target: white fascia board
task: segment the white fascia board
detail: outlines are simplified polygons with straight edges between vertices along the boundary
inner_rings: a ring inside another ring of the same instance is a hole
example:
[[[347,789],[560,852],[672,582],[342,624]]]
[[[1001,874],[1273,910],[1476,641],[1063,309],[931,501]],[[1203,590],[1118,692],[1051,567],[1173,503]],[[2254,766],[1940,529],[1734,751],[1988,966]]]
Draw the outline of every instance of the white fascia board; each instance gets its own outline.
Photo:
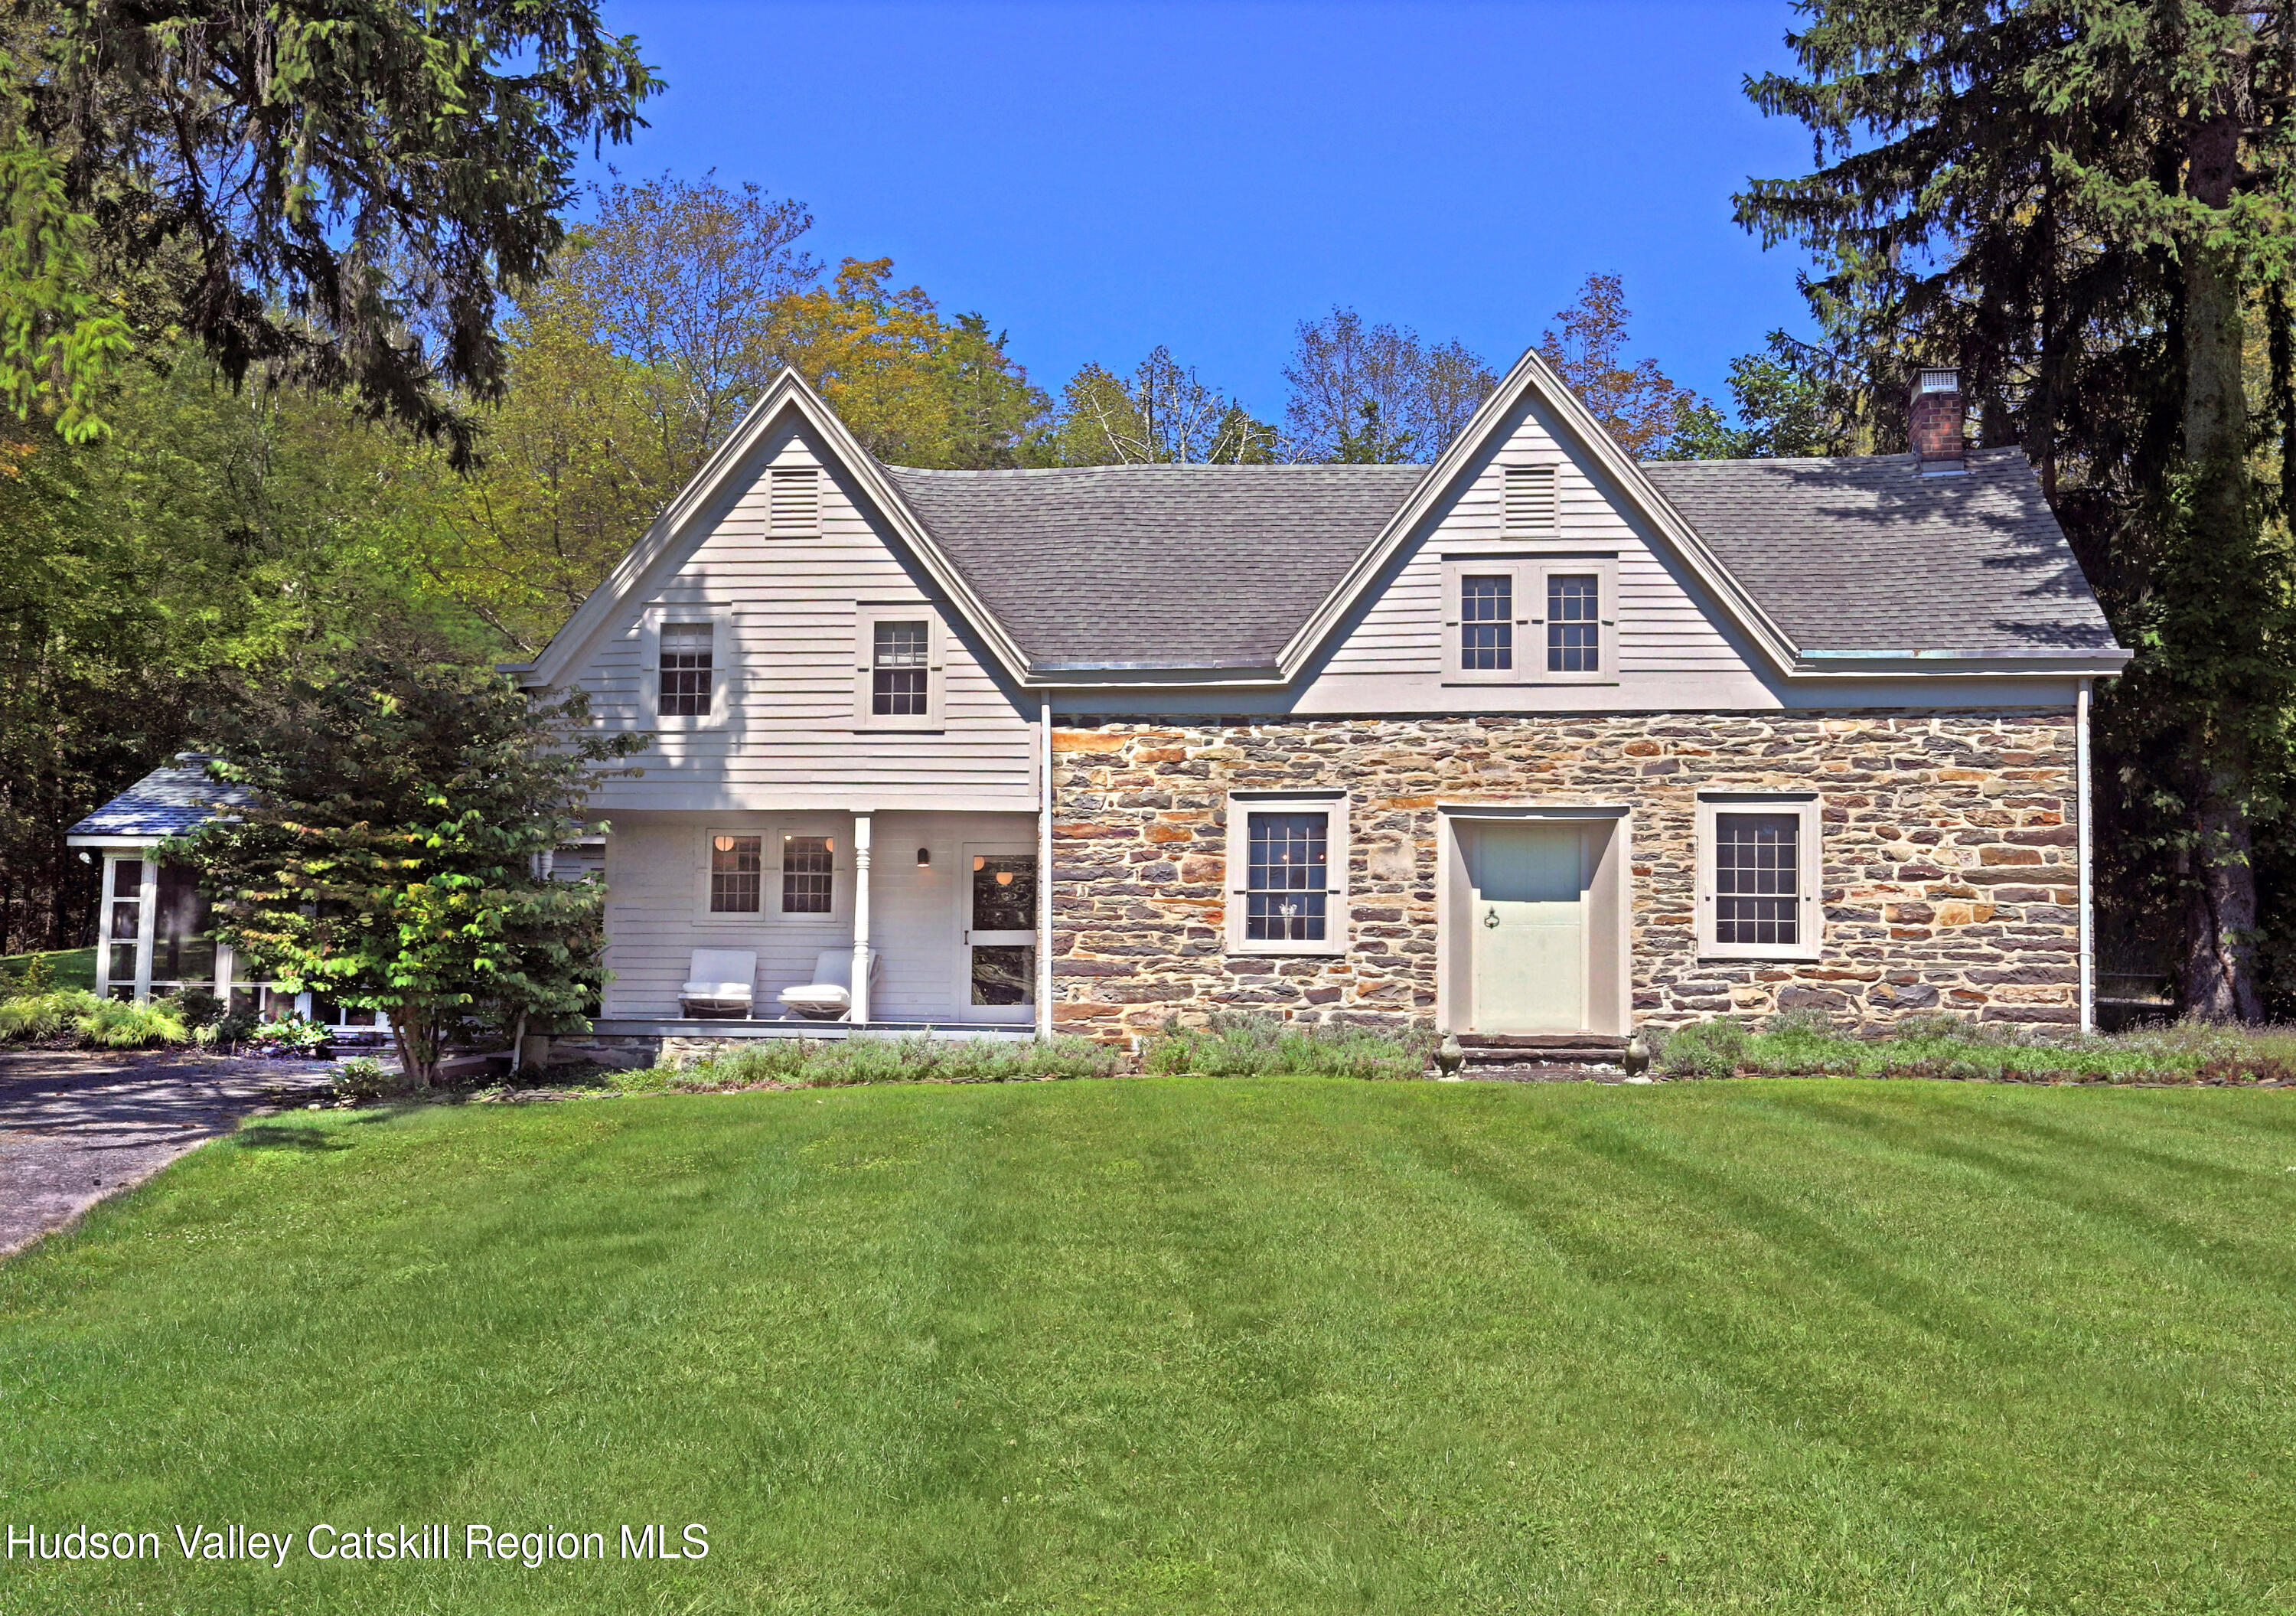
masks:
[[[1796,657],[1793,644],[1727,571],[1690,526],[1535,349],[1529,349],[1428,471],[1417,488],[1304,626],[1285,646],[1281,660],[1286,677],[1295,677],[1439,500],[1456,478],[1527,395],[1535,395],[1552,410],[1677,554],[1683,562],[1771,660],[1777,671],[1790,675]]]
[[[1016,682],[1025,677],[1028,662],[1015,643],[974,594],[875,461],[793,369],[785,368],[717,450],[519,677],[529,687],[553,687],[578,661],[599,634],[628,606],[630,595],[696,518],[714,503],[752,449],[786,410],[795,410],[822,438],[826,451],[883,512],[937,586]]]
[[[1811,651],[1800,652],[1787,677],[1796,679],[1848,680],[1923,677],[2112,677],[2120,675],[2134,653],[2116,646],[2112,650],[2081,652],[2044,650],[2020,652],[1939,651]]]
[[[67,847],[120,849],[156,847],[166,837],[147,834],[135,835],[118,834],[76,834],[66,837]]]

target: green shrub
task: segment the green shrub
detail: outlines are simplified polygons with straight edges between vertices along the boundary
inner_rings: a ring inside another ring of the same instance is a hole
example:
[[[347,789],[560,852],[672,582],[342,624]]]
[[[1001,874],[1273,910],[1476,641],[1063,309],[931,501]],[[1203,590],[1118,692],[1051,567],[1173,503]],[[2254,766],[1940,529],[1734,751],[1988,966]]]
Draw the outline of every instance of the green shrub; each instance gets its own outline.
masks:
[[[408,1093],[413,1086],[399,1062],[386,1063],[371,1056],[357,1056],[340,1062],[332,1077],[332,1086],[338,1097],[353,1100],[366,1100]]]
[[[82,1043],[90,1047],[120,1049],[184,1044],[191,1036],[180,1017],[165,1000],[139,1004],[119,1000],[96,1000],[91,1008],[75,1017],[73,1025]]]
[[[1753,1037],[1747,1027],[1735,1020],[1725,1018],[1674,1028],[1664,1034],[1654,1061],[1661,1072],[1673,1077],[1728,1077],[1745,1061]]]
[[[172,998],[186,1028],[195,1031],[217,1024],[224,1018],[226,1007],[220,997],[205,989],[194,988],[186,989]]]
[[[23,969],[20,974],[0,969],[0,1000],[25,997],[45,997],[55,991],[54,973],[46,956],[36,953],[26,956]]]
[[[979,1082],[1114,1076],[1122,1069],[1121,1052],[1087,1039],[1070,1036],[1041,1043],[906,1035],[896,1038],[864,1035],[842,1040],[762,1039],[683,1068],[660,1066],[626,1079],[623,1087],[640,1088],[738,1087],[774,1082],[796,1087],[828,1087],[923,1080]]]
[[[269,1053],[315,1057],[330,1041],[331,1030],[298,1012],[291,1010],[278,1016],[257,1022],[245,1040]]]
[[[1432,1034],[1414,1031],[1398,1037],[1345,1024],[1303,1023],[1265,1015],[1221,1012],[1202,1027],[1185,1027],[1168,1020],[1143,1055],[1144,1070],[1154,1073],[1224,1077],[1316,1076],[1366,1079],[1416,1079],[1426,1071],[1434,1040]]]
[[[78,1018],[94,1013],[102,1003],[94,994],[78,989],[62,989],[0,1000],[0,1040],[29,1040],[56,1037],[74,1030]]]

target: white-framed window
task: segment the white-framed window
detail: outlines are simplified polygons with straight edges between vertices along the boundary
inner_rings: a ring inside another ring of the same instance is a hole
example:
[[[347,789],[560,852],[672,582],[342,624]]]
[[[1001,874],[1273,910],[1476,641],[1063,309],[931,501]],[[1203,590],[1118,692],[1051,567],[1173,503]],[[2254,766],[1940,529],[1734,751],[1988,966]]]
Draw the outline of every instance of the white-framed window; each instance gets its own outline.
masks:
[[[944,673],[942,651],[943,633],[937,612],[924,605],[863,605],[857,609],[855,713],[857,727],[880,730],[929,730],[941,727]]]
[[[1715,792],[1700,794],[1696,806],[1697,909],[1698,951],[1702,956],[1728,958],[1817,959],[1823,945],[1821,804],[1816,793],[1762,794]]]
[[[1552,463],[1506,465],[1503,469],[1502,530],[1506,537],[1552,537],[1559,534],[1559,467]]]
[[[1228,802],[1226,873],[1227,888],[1227,948],[1235,954],[1340,955],[1347,952],[1349,931],[1347,910],[1348,828],[1347,798],[1341,792],[1233,792]]]
[[[1617,678],[1616,560],[1606,556],[1454,558],[1445,562],[1445,682],[1514,684],[1601,683]]]
[[[845,838],[834,823],[807,821],[770,826],[753,820],[749,824],[709,826],[702,834],[696,868],[695,905],[700,923],[744,925],[831,922],[846,915],[849,908],[849,869]]]
[[[779,859],[778,906],[782,915],[829,915],[835,912],[835,838],[831,835],[784,832],[778,836]]]
[[[657,667],[659,713],[666,717],[704,717],[709,713],[713,701],[714,624],[707,622],[672,621],[662,624],[659,636]]]
[[[716,830],[708,838],[708,912],[716,916],[758,915],[762,908],[764,840],[762,835]]]
[[[641,688],[644,708],[653,728],[670,731],[718,726],[726,723],[739,684],[736,675],[737,651],[729,612],[717,606],[659,604],[648,608],[640,621]]]

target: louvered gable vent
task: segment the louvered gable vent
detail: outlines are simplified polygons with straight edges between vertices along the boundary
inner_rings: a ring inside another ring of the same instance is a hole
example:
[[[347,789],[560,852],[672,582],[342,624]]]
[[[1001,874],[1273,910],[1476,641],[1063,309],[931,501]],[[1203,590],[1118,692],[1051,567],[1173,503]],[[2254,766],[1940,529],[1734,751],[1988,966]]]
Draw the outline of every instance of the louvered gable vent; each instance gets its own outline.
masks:
[[[1559,516],[1556,469],[1553,464],[1508,466],[1505,473],[1504,530],[1510,535],[1553,534],[1559,529]]]
[[[775,535],[803,536],[819,532],[819,504],[818,474],[815,467],[774,468],[770,480],[770,529]]]

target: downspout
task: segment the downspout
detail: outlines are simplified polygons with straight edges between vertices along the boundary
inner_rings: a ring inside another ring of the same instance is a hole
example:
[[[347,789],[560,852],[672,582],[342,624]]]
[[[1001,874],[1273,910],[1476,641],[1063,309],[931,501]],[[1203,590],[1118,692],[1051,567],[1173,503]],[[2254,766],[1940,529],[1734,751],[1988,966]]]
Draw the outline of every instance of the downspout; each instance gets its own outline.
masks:
[[[2095,1029],[2093,905],[2090,761],[2090,718],[2092,681],[2084,677],[2078,684],[2076,726],[2079,892],[2078,921],[2079,1029],[2085,1035]]]
[[[1052,704],[1048,696],[1041,700],[1037,739],[1040,805],[1039,812],[1037,872],[1038,930],[1039,944],[1037,953],[1036,1032],[1039,1040],[1049,1040],[1053,1033],[1052,970],[1053,916],[1053,833]]]

